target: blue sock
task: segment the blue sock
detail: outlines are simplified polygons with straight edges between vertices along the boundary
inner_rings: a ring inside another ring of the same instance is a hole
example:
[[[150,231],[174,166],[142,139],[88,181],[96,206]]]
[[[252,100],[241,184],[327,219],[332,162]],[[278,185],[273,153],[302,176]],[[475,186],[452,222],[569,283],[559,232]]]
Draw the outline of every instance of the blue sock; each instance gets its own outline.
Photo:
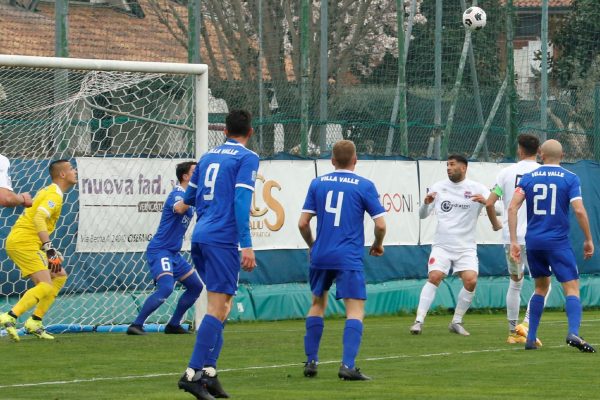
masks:
[[[195,302],[198,298],[202,290],[203,286],[197,274],[195,272],[182,281],[182,283],[186,288],[185,292],[179,298],[177,305],[171,318],[168,323],[169,325],[176,326],[180,325],[184,314]]]
[[[530,307],[530,312],[529,329],[527,337],[527,341],[530,342],[535,343],[537,338],[537,330],[540,322],[544,307],[544,296],[538,294],[534,294],[531,298],[529,303]]]
[[[197,333],[194,349],[188,366],[195,370],[199,370],[203,368],[208,357],[210,350],[214,348],[220,335],[222,335],[223,325],[220,320],[211,315],[206,314],[201,323]]]
[[[354,368],[355,364],[355,359],[358,353],[361,342],[363,329],[363,325],[362,321],[355,319],[346,319],[343,337],[343,354],[342,363],[349,368]]]
[[[566,296],[566,312],[568,320],[568,332],[579,336],[579,328],[581,323],[582,315],[582,308],[581,303],[579,298],[575,296]]]
[[[205,367],[212,367],[217,368],[217,362],[223,345],[223,329],[217,338],[215,345],[211,351],[210,349],[205,362]],[[223,323],[223,328],[224,329],[226,323]]]
[[[306,333],[304,339],[305,349],[305,353],[307,357],[307,362],[313,361],[318,362],[318,354],[320,342],[322,335],[324,327],[324,321],[322,317],[314,316],[308,316],[305,322],[306,329]]]
[[[174,286],[174,279],[172,275],[164,275],[157,280],[155,292],[150,295],[146,300],[133,324],[142,326],[150,314],[151,314],[165,302],[172,293]]]

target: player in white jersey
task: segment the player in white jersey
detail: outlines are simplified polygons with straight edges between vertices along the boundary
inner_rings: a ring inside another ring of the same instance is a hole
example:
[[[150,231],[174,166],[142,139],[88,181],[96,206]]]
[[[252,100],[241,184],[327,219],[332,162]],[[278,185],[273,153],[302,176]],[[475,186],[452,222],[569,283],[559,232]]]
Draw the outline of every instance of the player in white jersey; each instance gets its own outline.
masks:
[[[450,332],[465,336],[470,334],[463,326],[463,316],[471,305],[477,283],[478,267],[477,247],[475,237],[475,231],[477,220],[489,194],[489,189],[480,183],[466,179],[467,161],[462,155],[450,155],[447,161],[447,173],[449,179],[435,183],[429,190],[419,211],[420,218],[423,219],[435,212],[438,221],[428,265],[428,279],[421,292],[415,323],[410,328],[411,334],[421,334],[425,317],[435,297],[438,286],[451,270],[463,280],[463,287],[459,293],[454,315],[449,327]]]
[[[517,139],[518,144],[517,155],[520,161],[504,169],[498,174],[495,185],[486,203],[488,215],[494,230],[502,230],[506,259],[510,276],[509,286],[506,297],[507,313],[509,332],[507,343],[512,344],[525,343],[529,324],[529,304],[522,324],[518,324],[520,303],[520,297],[523,281],[525,267],[528,268],[526,256],[521,258],[521,262],[517,263],[510,257],[510,237],[508,227],[508,215],[507,210],[519,181],[523,175],[540,167],[536,160],[540,142],[536,135],[522,134]],[[525,236],[527,225],[526,207],[521,207],[518,213],[518,225],[517,230],[518,242],[521,247],[521,253],[526,255],[525,242]],[[501,198],[504,206],[503,221],[501,224],[494,211],[495,203]],[[538,338],[538,346],[542,346]]]
[[[31,195],[27,192],[17,194],[13,192],[12,184],[10,174],[10,162],[6,157],[0,154],[0,206],[7,207],[14,207],[18,206],[31,207],[32,203]]]

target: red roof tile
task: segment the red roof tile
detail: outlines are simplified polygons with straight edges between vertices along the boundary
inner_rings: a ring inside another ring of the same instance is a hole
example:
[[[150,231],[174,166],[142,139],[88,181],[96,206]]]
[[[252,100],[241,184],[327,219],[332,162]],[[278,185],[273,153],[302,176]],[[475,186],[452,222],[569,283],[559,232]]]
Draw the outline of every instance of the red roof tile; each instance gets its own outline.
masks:
[[[145,13],[145,18],[137,18],[105,6],[94,6],[69,3],[69,56],[75,58],[83,58],[138,61],[187,62],[187,51],[155,14],[147,0],[138,0]],[[37,12],[26,11],[16,7],[0,4],[0,54],[47,56],[54,56],[54,3],[39,3]],[[226,79],[225,64],[230,66],[234,78],[239,79],[242,75],[239,65],[232,53],[226,47],[222,52],[215,26],[207,17],[203,22],[207,31],[217,64],[217,71],[212,70],[211,74],[218,73],[220,77]],[[165,0],[172,7],[176,8],[183,21],[187,22],[187,8]],[[294,80],[294,75],[290,60],[286,60],[286,69],[289,79]],[[201,42],[201,60],[208,62],[205,43]],[[171,21],[178,35],[183,35],[177,27],[175,21]],[[265,66],[264,77],[268,80],[269,73]],[[188,38],[182,38],[186,43]]]
[[[85,5],[69,4],[69,56],[76,58],[108,59],[138,61],[187,62],[187,51],[158,19],[144,0],[139,0],[146,13],[146,18],[140,19],[109,8]],[[54,4],[40,3],[35,13],[6,5],[0,4],[0,54],[54,56]],[[220,63],[229,62],[235,74],[239,76],[239,67],[229,52],[225,52],[225,56],[219,54],[215,55]],[[213,48],[219,48],[214,28],[208,20],[206,26]],[[187,21],[186,7],[177,6],[183,17]],[[207,58],[202,47],[202,59]]]

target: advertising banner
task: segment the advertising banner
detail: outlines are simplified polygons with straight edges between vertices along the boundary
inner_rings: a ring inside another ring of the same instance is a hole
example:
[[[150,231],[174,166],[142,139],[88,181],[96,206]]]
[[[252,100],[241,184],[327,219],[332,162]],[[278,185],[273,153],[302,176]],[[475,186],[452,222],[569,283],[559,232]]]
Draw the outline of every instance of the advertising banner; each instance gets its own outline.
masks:
[[[380,201],[388,213],[385,217],[387,226],[386,236],[384,240],[384,245],[417,245],[419,239],[418,194],[418,184],[417,161],[377,160],[361,160],[356,165],[355,173],[372,181],[377,189],[380,196]],[[370,246],[374,239],[373,231],[374,224],[371,218],[366,214],[365,221],[365,245]],[[317,160],[317,174],[321,175],[335,171],[330,160]]]
[[[164,201],[176,183],[175,165],[186,160],[78,158],[80,212],[76,252],[143,252],[159,224]],[[291,161],[261,161],[252,202],[250,224],[254,248],[258,250],[275,249],[296,249],[307,248],[298,231],[297,224],[310,182],[315,177],[335,170],[330,160],[319,160],[315,162]],[[387,231],[385,245],[413,245],[431,243],[436,223],[435,217],[419,221],[418,206],[428,187],[438,180],[447,179],[445,162],[431,161],[417,161],[365,160],[357,163],[355,173],[373,181],[380,195],[380,200],[386,211]],[[480,182],[491,188],[498,172],[509,164],[481,163],[469,163],[467,177]],[[501,233],[492,231],[484,211],[482,211],[477,230],[478,243],[492,244],[501,243]],[[373,242],[373,223],[370,217],[365,216],[365,246]],[[191,226],[186,234],[183,250],[190,250]]]
[[[315,176],[315,167],[314,162],[300,161],[261,161],[260,163],[252,205],[250,223],[254,250],[277,249],[298,249],[307,247],[298,230],[298,222],[309,185],[311,181]]]
[[[76,252],[141,252],[146,250],[147,245],[158,227],[164,202],[177,182],[175,170],[177,164],[189,160],[171,159],[77,158],[79,198],[80,208]],[[191,234],[193,227],[193,221],[185,237],[183,249],[189,251]]]

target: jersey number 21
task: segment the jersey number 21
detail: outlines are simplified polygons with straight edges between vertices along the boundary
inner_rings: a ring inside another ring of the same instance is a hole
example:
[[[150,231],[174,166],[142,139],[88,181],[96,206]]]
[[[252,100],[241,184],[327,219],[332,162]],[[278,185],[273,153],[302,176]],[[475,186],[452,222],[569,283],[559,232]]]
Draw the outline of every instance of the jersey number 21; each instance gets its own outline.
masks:
[[[556,207],[556,199],[557,185],[553,183],[549,184],[536,184],[532,187],[535,194],[533,198],[533,213],[536,215],[547,215],[549,210],[549,215],[555,215]],[[539,206],[541,205],[547,205],[546,199],[547,199],[549,190],[550,192],[550,209],[548,210]]]

